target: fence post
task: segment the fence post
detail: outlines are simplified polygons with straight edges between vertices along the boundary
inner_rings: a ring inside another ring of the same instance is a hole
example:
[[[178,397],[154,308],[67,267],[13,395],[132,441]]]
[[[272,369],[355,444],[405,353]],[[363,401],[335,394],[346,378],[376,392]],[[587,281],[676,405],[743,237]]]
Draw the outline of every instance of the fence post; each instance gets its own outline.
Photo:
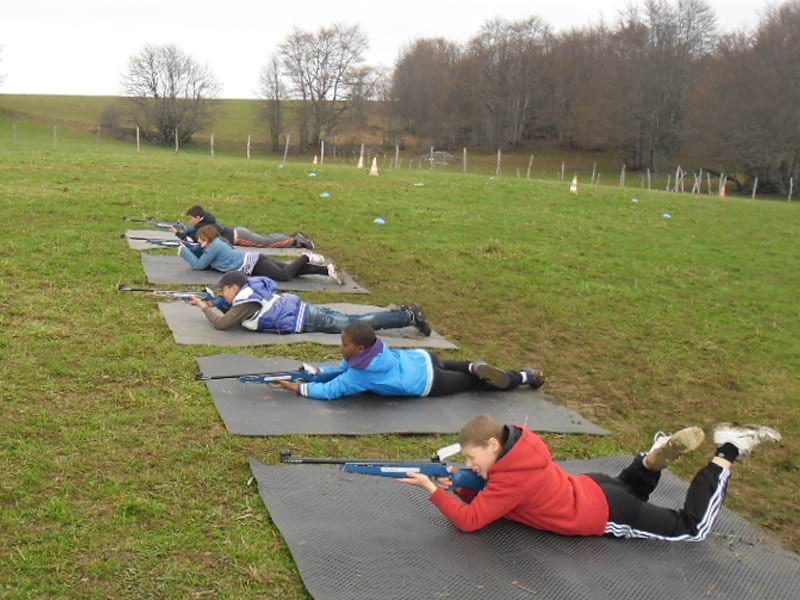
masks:
[[[248,134],[247,138],[246,147],[246,157],[249,161],[250,158],[251,140],[251,135]]]
[[[671,188],[671,174],[668,174],[668,178],[667,183],[665,189],[665,191],[672,191]]]
[[[434,146],[431,146],[430,151],[430,170],[433,171],[434,169]]]
[[[321,167],[324,163],[325,149],[325,145],[324,140],[320,139],[320,165]]]
[[[363,169],[364,165],[364,145],[363,142],[360,146],[360,152],[358,161],[357,166],[358,169]]]
[[[175,127],[174,132],[175,150],[176,154],[178,153],[179,149],[179,144],[178,131]]]
[[[534,158],[534,154],[531,154],[530,157],[527,169],[526,179],[530,180]]]
[[[755,177],[752,194],[752,199],[755,200],[757,192],[758,184],[758,177]]]
[[[285,145],[282,162],[283,163],[280,164],[285,165],[287,158],[289,148],[290,138],[290,134],[286,135]]]
[[[597,163],[595,162],[593,162],[593,167],[591,180],[591,184],[594,185],[596,175],[596,171]]]
[[[213,159],[215,155],[215,149],[214,144],[215,138],[214,133],[211,133],[209,143],[210,141],[210,157]]]
[[[137,125],[136,130],[136,137],[137,153],[141,152],[140,151],[140,129]]]
[[[793,187],[793,176],[790,180],[789,191],[787,201],[790,202],[792,201]]]
[[[560,180],[562,182],[564,182],[565,170],[565,161],[562,161],[561,167]]]
[[[708,195],[711,195],[712,193],[711,175],[710,172],[706,172]]]
[[[647,189],[650,190],[652,189],[651,184],[651,172],[649,166],[647,169]]]
[[[468,161],[467,148],[463,146],[463,156],[462,161],[463,163],[462,168],[462,172],[466,174],[468,167]]]
[[[399,168],[400,163],[399,152],[399,144],[395,144],[395,161],[394,168]]]
[[[496,177],[500,177],[502,170],[501,166],[502,158],[502,153],[501,149],[498,149],[497,153],[496,172]]]
[[[627,164],[623,163],[620,176],[619,185],[623,187],[625,186],[625,181],[626,165]]]

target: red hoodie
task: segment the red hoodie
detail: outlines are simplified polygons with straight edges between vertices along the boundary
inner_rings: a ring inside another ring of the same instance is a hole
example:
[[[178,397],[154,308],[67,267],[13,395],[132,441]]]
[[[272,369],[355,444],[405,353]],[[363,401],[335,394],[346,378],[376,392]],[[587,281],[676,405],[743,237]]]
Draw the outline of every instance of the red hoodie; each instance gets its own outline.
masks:
[[[431,500],[454,525],[464,532],[476,531],[498,519],[505,518],[542,530],[564,535],[587,536],[603,536],[609,516],[608,500],[600,487],[592,478],[584,475],[574,476],[564,471],[552,458],[549,450],[543,440],[529,429],[514,425],[523,432],[517,443],[489,469],[486,487],[469,502],[465,503],[440,488],[430,496]],[[463,497],[468,500],[466,492]]]

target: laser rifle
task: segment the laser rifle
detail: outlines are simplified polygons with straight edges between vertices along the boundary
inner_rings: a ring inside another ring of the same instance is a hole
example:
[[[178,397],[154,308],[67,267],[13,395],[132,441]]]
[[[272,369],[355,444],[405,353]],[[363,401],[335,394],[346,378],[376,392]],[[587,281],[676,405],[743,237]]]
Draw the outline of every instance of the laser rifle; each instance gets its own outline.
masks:
[[[307,364],[304,364],[299,371],[269,373],[254,375],[245,375],[239,376],[240,383],[246,383],[269,384],[279,381],[318,383],[324,383],[332,380],[345,371],[342,369],[334,369],[322,371],[317,368]]]
[[[129,236],[122,234],[120,237],[124,239],[143,241],[150,245],[168,248],[175,248],[182,246],[189,248],[197,245],[196,243],[186,240],[166,240],[149,238],[145,237]]]
[[[146,219],[124,216],[121,218],[125,221],[143,223],[161,229],[167,229],[174,228],[180,230],[185,229],[185,225],[179,222],[172,222],[160,221],[152,219]]]
[[[183,300],[187,302],[194,297],[207,301],[215,302],[216,307],[225,310],[222,306],[217,305],[217,301],[221,300],[224,302],[223,298],[215,296],[213,291],[208,288],[204,291],[178,290],[165,290],[153,288],[146,288],[130,287],[123,284],[119,284],[117,290],[125,292],[143,292],[150,293],[157,296],[174,298]]]
[[[405,478],[408,472],[421,473],[429,477],[439,477],[450,478],[454,488],[464,488],[471,489],[477,492],[485,487],[486,481],[471,470],[466,468],[460,468],[451,474],[445,461],[448,457],[460,452],[460,444],[455,444],[438,450],[429,461],[403,461],[352,459],[330,459],[294,457],[290,450],[281,450],[280,455],[280,462],[288,464],[331,464],[340,465],[341,470],[350,473],[395,478]]]

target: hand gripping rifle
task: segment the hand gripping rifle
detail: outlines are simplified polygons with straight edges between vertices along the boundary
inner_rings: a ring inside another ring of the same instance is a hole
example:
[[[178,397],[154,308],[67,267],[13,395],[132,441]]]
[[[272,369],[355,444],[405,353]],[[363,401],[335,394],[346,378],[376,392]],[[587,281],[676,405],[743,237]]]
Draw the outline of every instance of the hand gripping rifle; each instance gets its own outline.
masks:
[[[471,470],[466,468],[460,468],[452,473],[448,470],[448,466],[444,461],[451,456],[460,452],[460,444],[454,444],[438,450],[432,457],[430,462],[420,461],[395,461],[352,459],[326,459],[293,457],[290,450],[281,450],[280,455],[280,462],[290,464],[331,464],[340,465],[341,470],[350,473],[395,478],[405,478],[408,472],[421,473],[430,477],[441,477],[450,478],[454,488],[464,488],[471,489],[477,492],[485,487],[486,481]]]
[[[121,218],[125,221],[143,223],[157,228],[166,229],[174,228],[180,230],[185,229],[185,226],[179,222],[172,222],[160,221],[152,219],[146,219],[124,216]]]

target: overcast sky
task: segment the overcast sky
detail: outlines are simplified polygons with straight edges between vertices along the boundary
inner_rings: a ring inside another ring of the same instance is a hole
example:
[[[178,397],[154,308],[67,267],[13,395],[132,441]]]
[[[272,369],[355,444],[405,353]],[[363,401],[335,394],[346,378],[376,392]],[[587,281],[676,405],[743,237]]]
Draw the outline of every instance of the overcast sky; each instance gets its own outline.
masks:
[[[253,98],[257,72],[275,46],[295,26],[309,31],[336,22],[361,25],[370,41],[367,63],[393,65],[401,48],[416,38],[438,36],[460,42],[466,41],[486,20],[495,17],[511,20],[537,15],[558,31],[598,21],[601,17],[611,22],[628,0],[496,0],[485,2],[442,0],[383,2],[360,0],[301,0],[297,1],[242,0],[5,0],[0,15],[0,43],[3,47],[0,71],[6,77],[0,93],[72,94],[77,95],[114,95],[120,92],[119,80],[129,58],[146,43],[174,43],[211,67],[223,85],[223,98]],[[754,26],[768,0],[709,0],[723,30],[747,28]]]

